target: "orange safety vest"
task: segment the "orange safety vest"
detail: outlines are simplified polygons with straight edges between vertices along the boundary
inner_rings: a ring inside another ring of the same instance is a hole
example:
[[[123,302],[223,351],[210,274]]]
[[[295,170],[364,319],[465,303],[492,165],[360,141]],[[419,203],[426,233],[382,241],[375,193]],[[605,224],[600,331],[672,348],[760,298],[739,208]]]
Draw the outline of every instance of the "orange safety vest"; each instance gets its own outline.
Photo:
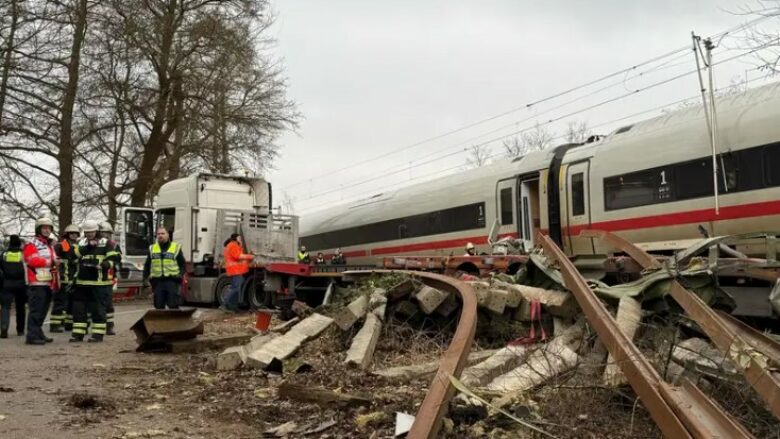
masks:
[[[224,252],[225,268],[228,276],[243,275],[249,271],[249,262],[240,258],[243,254],[241,245],[236,241],[231,241],[225,248]]]

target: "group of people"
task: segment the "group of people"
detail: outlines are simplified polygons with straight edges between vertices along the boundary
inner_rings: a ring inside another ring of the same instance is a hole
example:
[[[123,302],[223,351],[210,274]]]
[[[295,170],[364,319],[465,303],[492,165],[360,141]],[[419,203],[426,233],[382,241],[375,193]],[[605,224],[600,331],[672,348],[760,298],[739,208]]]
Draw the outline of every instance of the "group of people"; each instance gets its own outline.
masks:
[[[44,334],[43,328],[45,319],[51,307],[49,333],[71,332],[70,342],[82,342],[89,332],[89,342],[102,342],[105,335],[114,335],[113,287],[121,262],[121,255],[117,243],[112,239],[113,229],[109,223],[85,222],[80,230],[76,225],[70,225],[65,228],[59,241],[54,241],[54,223],[48,218],[39,218],[35,224],[35,236],[23,245],[19,235],[10,235],[8,247],[0,256],[0,338],[8,338],[11,304],[15,302],[17,336],[26,335],[26,343],[32,345],[43,345],[54,340]]]
[[[337,248],[334,253],[330,259],[330,264],[335,265],[346,265],[346,259],[340,248]],[[303,264],[308,264],[312,263],[308,252],[305,246],[301,246],[299,251],[297,255],[297,259],[298,263]],[[319,252],[316,257],[314,261],[314,265],[326,265],[328,261],[322,252]]]

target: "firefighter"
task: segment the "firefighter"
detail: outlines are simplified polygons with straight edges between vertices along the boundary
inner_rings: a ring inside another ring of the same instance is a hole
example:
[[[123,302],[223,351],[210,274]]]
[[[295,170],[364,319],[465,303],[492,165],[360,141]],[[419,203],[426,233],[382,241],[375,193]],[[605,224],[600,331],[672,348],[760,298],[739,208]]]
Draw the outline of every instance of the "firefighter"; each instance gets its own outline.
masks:
[[[297,259],[298,263],[303,264],[309,264],[310,262],[310,257],[305,245],[304,247],[303,244],[300,248],[299,252],[297,254]]]
[[[115,324],[114,319],[113,290],[115,283],[117,274],[121,268],[121,251],[117,243],[113,239],[113,228],[109,222],[104,221],[99,224],[100,244],[109,246],[116,254],[114,260],[115,264],[110,270],[111,285],[105,285],[100,287],[98,291],[98,298],[101,302],[106,312],[106,323],[107,327],[106,332],[107,335],[115,335],[114,328]]]
[[[324,265],[326,264],[326,260],[323,253],[321,252],[319,252],[315,260],[315,265]]]
[[[468,257],[469,256],[475,256],[476,254],[476,250],[474,244],[470,242],[468,242],[465,247],[466,254],[465,252],[464,256]]]
[[[340,248],[337,248],[335,252],[335,253],[331,259],[331,264],[334,265],[345,265],[346,261],[344,256]]]
[[[114,266],[119,253],[106,242],[101,243],[101,239],[98,235],[99,225],[93,221],[86,221],[83,227],[84,237],[75,249],[78,260],[78,269],[76,279],[76,286],[73,296],[73,309],[74,321],[70,342],[82,342],[87,332],[87,313],[91,315],[92,325],[92,332],[89,342],[102,342],[106,331],[105,309],[100,300],[100,289],[106,287],[111,288],[112,282],[110,271]]]
[[[53,223],[49,218],[41,217],[35,223],[35,237],[23,247],[23,257],[27,270],[27,296],[29,310],[28,314],[26,343],[33,345],[43,345],[54,340],[44,335],[42,327],[50,306],[53,294],[57,294],[58,286],[57,260],[51,236],[53,229]]]
[[[16,328],[18,337],[24,335],[27,295],[26,297],[25,274],[25,270],[21,248],[21,241],[18,235],[10,235],[8,248],[0,254],[0,270],[2,281],[2,288],[0,291],[0,338],[7,338],[10,321],[10,307],[12,302],[15,302],[16,316]]]
[[[233,313],[238,311],[238,301],[244,280],[244,276],[249,270],[249,261],[254,260],[254,255],[250,253],[244,253],[244,249],[239,234],[234,233],[224,243],[224,255],[226,273],[230,280],[230,288],[224,303],[220,308],[223,312]]]
[[[170,309],[179,309],[179,292],[185,270],[185,260],[179,244],[170,240],[168,231],[163,227],[159,227],[156,234],[157,240],[149,249],[149,253],[144,266],[143,277],[146,282],[147,278],[152,285],[154,305],[155,309],[165,309],[166,305]]]
[[[71,330],[73,321],[72,308],[72,290],[78,263],[75,248],[77,246],[80,232],[77,226],[71,224],[66,227],[63,232],[63,239],[54,246],[55,251],[59,261],[60,289],[59,293],[54,296],[53,305],[50,320],[50,332],[57,333]]]

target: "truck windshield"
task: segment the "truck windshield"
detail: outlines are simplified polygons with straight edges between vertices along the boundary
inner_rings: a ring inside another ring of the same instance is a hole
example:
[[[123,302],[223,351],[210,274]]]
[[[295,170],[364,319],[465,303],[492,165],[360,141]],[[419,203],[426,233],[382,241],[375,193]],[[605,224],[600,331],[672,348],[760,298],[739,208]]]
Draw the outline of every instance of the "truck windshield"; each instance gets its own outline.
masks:
[[[125,236],[125,254],[131,256],[147,255],[151,240],[152,232],[151,228],[153,223],[152,218],[152,212],[148,211],[125,211],[124,226],[126,227]]]
[[[170,240],[174,240],[175,216],[175,208],[167,208],[165,209],[160,209],[156,211],[157,219],[157,227],[164,227],[169,233]]]

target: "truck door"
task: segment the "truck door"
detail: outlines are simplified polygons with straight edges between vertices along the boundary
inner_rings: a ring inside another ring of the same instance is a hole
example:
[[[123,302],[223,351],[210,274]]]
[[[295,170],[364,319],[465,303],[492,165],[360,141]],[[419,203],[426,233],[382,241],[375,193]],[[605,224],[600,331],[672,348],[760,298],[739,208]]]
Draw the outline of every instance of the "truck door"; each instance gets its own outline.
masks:
[[[121,210],[120,232],[119,235],[120,246],[126,259],[134,263],[139,263],[143,264],[148,253],[149,246],[153,243],[154,229],[154,223],[153,210],[148,208],[126,207]]]
[[[567,224],[563,230],[565,243],[568,243],[568,254],[593,254],[592,240],[578,237],[580,231],[589,228],[591,223],[589,188],[589,160],[571,164],[567,167],[566,178],[566,196]]]

